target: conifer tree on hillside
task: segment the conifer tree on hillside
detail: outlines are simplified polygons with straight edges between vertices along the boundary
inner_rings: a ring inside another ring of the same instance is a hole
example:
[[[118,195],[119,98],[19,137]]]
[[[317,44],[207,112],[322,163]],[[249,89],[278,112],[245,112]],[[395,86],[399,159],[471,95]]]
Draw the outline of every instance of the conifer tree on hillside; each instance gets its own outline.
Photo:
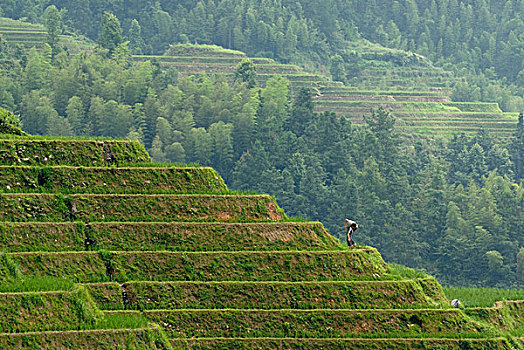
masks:
[[[98,42],[100,46],[108,50],[110,54],[123,42],[122,31],[118,18],[113,14],[109,12],[104,12],[102,19],[100,32],[98,38]]]
[[[236,66],[235,73],[235,81],[239,80],[246,83],[249,89],[256,87],[256,68],[253,62],[249,59],[244,59]]]
[[[511,145],[512,159],[515,166],[515,174],[517,179],[524,179],[524,114],[520,113],[518,120],[517,128]]]
[[[129,44],[129,48],[132,54],[137,55],[141,55],[145,53],[146,47],[145,43],[142,36],[142,31],[141,27],[139,23],[136,19],[133,19],[131,26],[129,30],[129,35],[128,35],[130,43]]]
[[[51,47],[55,55],[58,51],[59,36],[61,33],[61,16],[56,6],[52,5],[47,7],[44,13],[45,23],[46,28],[47,32],[47,42]]]

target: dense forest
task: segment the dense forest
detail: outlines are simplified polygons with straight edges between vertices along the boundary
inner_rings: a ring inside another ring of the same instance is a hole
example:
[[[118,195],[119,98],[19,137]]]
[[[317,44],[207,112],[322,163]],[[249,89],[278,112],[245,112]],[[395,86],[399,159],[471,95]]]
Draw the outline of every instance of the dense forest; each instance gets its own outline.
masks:
[[[130,43],[133,53],[162,54],[174,42],[195,42],[203,44],[214,44],[243,51],[250,55],[271,57],[283,62],[292,62],[310,66],[328,65],[340,56],[346,65],[345,76],[338,78],[344,81],[358,81],[362,54],[350,48],[349,43],[362,37],[388,47],[416,52],[468,78],[467,82],[456,87],[455,100],[460,101],[497,101],[505,111],[520,111],[524,109],[524,0],[402,0],[394,1],[376,0],[364,1],[350,0],[300,1],[276,0],[209,0],[194,1],[50,0],[0,0],[0,14],[13,18],[26,18],[31,21],[45,23],[44,9],[53,4],[60,10],[64,30],[81,32],[96,41],[100,38],[104,11],[111,12],[120,20],[124,35]]]
[[[205,75],[184,77],[149,61],[132,64],[127,57],[133,53],[162,53],[169,43],[191,41],[217,44],[286,61],[317,63],[318,67],[328,64],[335,53],[342,57],[350,72],[358,57],[344,49],[344,42],[360,36],[392,47],[420,51],[440,64],[471,74],[472,80],[457,89],[465,99],[490,99],[497,94],[505,94],[507,106],[517,106],[523,87],[523,1],[443,1],[388,1],[391,11],[380,11],[379,0],[358,5],[353,1],[306,2],[264,1],[156,1],[0,1],[1,14],[15,18],[23,17],[48,25],[48,45],[41,51],[24,51],[1,40],[0,106],[21,114],[24,131],[35,134],[127,137],[143,141],[154,160],[214,166],[232,189],[273,194],[288,214],[322,221],[333,234],[343,238],[343,218],[349,217],[359,221],[356,242],[376,246],[387,260],[426,270],[445,284],[511,287],[524,285],[524,250],[522,241],[524,229],[524,122],[521,115],[509,142],[502,144],[483,131],[474,136],[457,135],[450,140],[405,139],[395,130],[395,121],[385,109],[369,112],[362,127],[330,113],[314,113],[310,90],[305,89],[291,93],[289,81],[277,75],[263,87],[258,87],[252,77],[257,73],[248,59],[237,66],[235,82]],[[96,51],[73,55],[61,49],[54,38],[62,30],[77,30],[95,39],[101,45]],[[497,53],[488,58],[489,43],[493,40]],[[459,35],[476,29],[474,36]],[[461,16],[473,16],[468,22]]]

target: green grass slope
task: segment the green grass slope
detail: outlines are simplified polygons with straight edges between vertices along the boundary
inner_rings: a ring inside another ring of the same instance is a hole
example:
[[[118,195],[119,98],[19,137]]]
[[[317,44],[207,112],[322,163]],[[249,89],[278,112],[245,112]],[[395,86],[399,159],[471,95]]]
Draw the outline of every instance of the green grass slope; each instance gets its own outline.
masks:
[[[0,140],[0,306],[0,349],[260,349],[264,348],[329,349],[447,348],[512,349],[523,334],[519,323],[520,307],[508,306],[511,312],[497,310],[479,311],[451,309],[440,285],[433,278],[406,268],[386,264],[376,249],[362,246],[349,250],[328,233],[319,222],[292,221],[270,196],[231,193],[214,169],[194,167],[170,168],[149,163],[144,148],[134,142],[107,140],[65,140],[7,136]],[[501,312],[507,321],[503,326],[490,321]],[[239,56],[236,52],[227,52],[229,59]]]
[[[192,167],[181,168],[175,167],[82,167],[60,166],[0,166],[0,171],[3,175],[0,179],[0,192],[24,193],[31,192],[40,193],[44,192],[79,193],[119,193],[123,194],[137,192],[151,194],[197,193],[226,193],[227,189],[223,180],[216,171],[210,168]]]
[[[49,166],[57,165],[76,166],[110,166],[115,165],[124,166],[129,164],[144,163],[152,162],[149,155],[141,145],[135,141],[92,140],[56,139],[46,139],[38,137],[24,138],[13,137],[9,135],[0,135],[0,165],[26,165]]]

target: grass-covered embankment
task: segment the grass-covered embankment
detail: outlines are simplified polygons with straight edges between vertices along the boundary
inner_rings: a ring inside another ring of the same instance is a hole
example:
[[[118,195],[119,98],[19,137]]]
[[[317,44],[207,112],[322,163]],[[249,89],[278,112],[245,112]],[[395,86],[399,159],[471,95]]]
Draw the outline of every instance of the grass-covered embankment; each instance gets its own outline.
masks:
[[[29,138],[0,138],[0,165],[50,165],[87,166],[103,166],[116,165],[123,166],[129,164],[143,163],[152,162],[144,147],[136,141],[122,141],[108,140],[104,141],[92,140],[61,139]]]
[[[49,166],[0,166],[0,192],[23,193],[27,192],[52,193],[89,193],[94,194],[113,193],[137,193],[150,194],[173,193],[219,193],[227,192],[227,188],[223,180],[214,169],[203,167],[118,167],[83,167]]]
[[[286,338],[290,337],[305,338],[357,338],[362,337],[385,338],[428,338],[434,336],[441,338],[480,338],[498,335],[487,327],[471,321],[459,310],[440,310],[430,309],[408,310],[292,310],[252,310],[149,310],[142,312],[148,319],[165,325],[165,329],[170,338],[213,337],[267,337]]]
[[[417,280],[406,280],[404,281],[387,281],[289,282],[131,282],[122,284],[129,301],[128,308],[139,310],[170,309],[310,309],[369,309],[373,308],[388,309],[424,308],[437,306],[427,297]],[[97,305],[111,305],[110,309],[122,309],[122,301],[115,297],[120,292],[113,283],[87,285],[88,290],[92,292]]]
[[[507,332],[513,336],[524,337],[524,300],[518,301],[500,301],[490,308],[474,308],[466,309],[465,313],[475,319],[490,324],[503,331]]]
[[[75,252],[63,253],[57,253],[38,252],[34,253],[27,253],[5,254],[0,254],[0,283],[15,283],[22,276],[62,278],[66,279],[72,282],[106,282],[111,280],[102,254],[96,252],[90,253]]]
[[[193,338],[191,339],[171,339],[171,343],[175,349],[196,349],[203,350],[220,349],[224,350],[228,349],[243,350],[290,349],[300,349],[305,350],[312,349],[335,350],[345,350],[349,349],[358,350],[367,350],[371,349],[380,350],[386,349],[407,350],[418,349],[422,350],[432,349],[461,350],[466,349],[489,350],[499,350],[514,349],[505,338],[475,339],[449,339],[429,338],[425,339],[395,338],[365,339],[361,338],[347,339],[338,338],[326,339],[298,338],[213,338],[197,339]]]
[[[124,350],[170,350],[172,347],[162,334],[158,327],[151,326],[146,328],[130,329],[70,331],[40,332],[9,334],[0,334],[0,349],[6,349],[29,350],[68,350],[72,349],[79,350],[113,350],[117,349]]]
[[[233,251],[260,250],[264,251],[297,250],[340,250],[341,246],[338,240],[328,233],[322,224],[301,222],[237,223],[141,222],[110,222],[106,223],[94,222],[89,223],[77,222],[64,223],[42,222],[33,222],[11,223],[0,223],[0,245],[5,252],[56,252],[98,250],[102,249],[116,251],[215,251],[226,250]]]
[[[95,249],[103,249],[117,251],[135,251],[139,249],[146,251],[184,251],[188,252],[209,251],[254,251],[309,250],[313,251],[322,250],[336,250],[340,249],[339,241],[335,238],[319,223],[272,222],[268,223],[179,223],[172,222],[168,223],[93,223],[89,225],[90,235],[95,243]]]
[[[39,292],[17,293],[0,293],[0,333],[14,333],[36,331],[68,330],[77,329],[87,329],[93,326],[102,316],[102,313],[98,310],[87,292],[83,287],[78,287],[74,290],[69,292]]]
[[[3,209],[0,213],[0,221],[21,222],[51,222],[72,221],[97,222],[101,221],[110,222],[134,222],[207,221],[239,222],[260,221],[278,221],[284,219],[285,215],[272,197],[265,195],[147,195],[137,194],[133,195],[73,194],[69,195],[55,194],[0,194],[0,205]]]
[[[228,252],[111,252],[107,251],[95,252],[47,253],[22,253],[4,254],[9,262],[0,264],[0,281],[7,281],[13,278],[12,272],[14,267],[24,275],[59,277],[82,283],[117,281],[121,282],[132,281],[331,281],[389,279],[395,278],[386,273],[386,266],[376,249],[357,249],[350,251],[314,251]]]

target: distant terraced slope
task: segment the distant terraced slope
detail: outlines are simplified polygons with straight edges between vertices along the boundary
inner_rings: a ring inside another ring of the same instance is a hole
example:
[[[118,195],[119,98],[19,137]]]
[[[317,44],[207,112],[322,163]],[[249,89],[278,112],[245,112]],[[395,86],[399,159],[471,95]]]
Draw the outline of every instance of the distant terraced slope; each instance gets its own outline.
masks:
[[[439,284],[432,277],[404,278],[393,273],[375,248],[365,247],[347,250],[317,222],[296,222],[287,217],[270,196],[231,193],[214,169],[195,167],[169,167],[152,165],[145,151],[137,142],[33,139],[28,137],[0,138],[0,349],[7,349],[259,349],[295,348],[306,349],[417,349],[440,348],[512,349],[514,344],[486,320],[476,321],[458,309],[450,309]],[[490,315],[490,310],[472,315]]]
[[[21,45],[23,48],[28,49],[34,47],[39,50],[42,48],[46,41],[47,32],[43,25],[35,24],[3,17],[0,17],[0,35],[8,42],[13,45]],[[87,38],[71,35],[60,35],[60,45],[65,45],[70,53],[74,53],[87,50],[91,50],[94,46]]]
[[[418,56],[411,62],[393,64],[389,61],[393,51],[376,45],[358,43],[353,49],[359,58],[358,75],[350,81],[348,86],[332,81],[325,75],[308,73],[296,65],[280,64],[268,58],[250,58],[256,65],[258,82],[262,87],[270,77],[277,74],[289,80],[294,91],[302,87],[311,88],[314,94],[315,108],[316,112],[331,111],[350,119],[356,124],[363,123],[362,116],[381,106],[391,112],[397,119],[397,128],[407,134],[434,137],[448,137],[455,133],[477,133],[481,128],[502,141],[514,132],[518,116],[514,113],[503,113],[496,103],[456,103],[451,101],[450,97],[452,86],[460,79],[451,72],[431,66]],[[165,67],[172,67],[184,75],[201,73],[222,75],[232,79],[236,65],[247,56],[239,51],[227,50],[216,46],[183,44],[172,46],[165,56],[133,56],[134,61],[155,60]]]

